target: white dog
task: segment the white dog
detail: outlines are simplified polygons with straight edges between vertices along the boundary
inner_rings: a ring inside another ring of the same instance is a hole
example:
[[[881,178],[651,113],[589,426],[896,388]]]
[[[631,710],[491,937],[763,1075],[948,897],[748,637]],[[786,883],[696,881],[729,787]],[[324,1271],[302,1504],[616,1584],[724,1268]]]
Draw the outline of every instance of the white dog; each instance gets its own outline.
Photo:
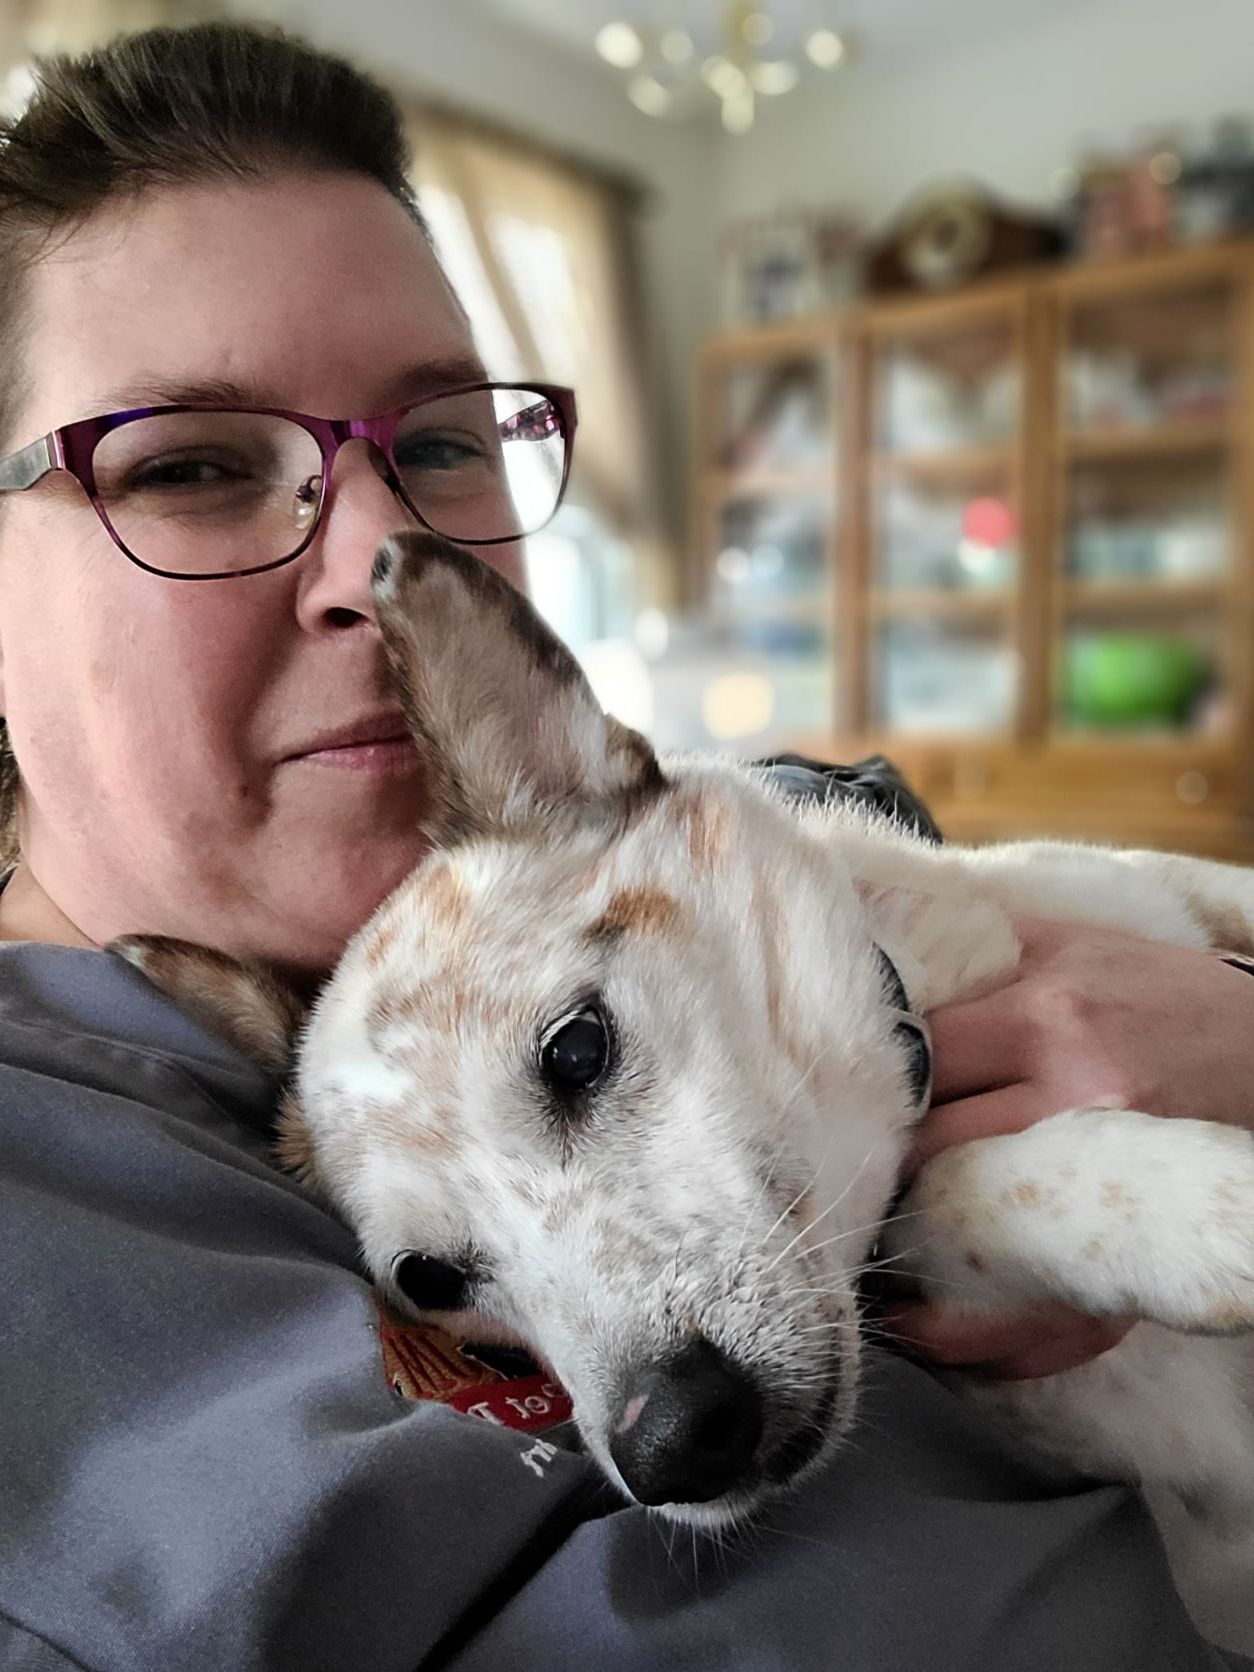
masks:
[[[428,856],[352,942],[305,1025],[286,1107],[283,1156],[354,1223],[375,1280],[397,1301],[465,1336],[523,1342],[569,1390],[583,1438],[606,1472],[637,1500],[711,1526],[741,1517],[830,1452],[855,1417],[860,1357],[858,1286],[895,1197],[911,1127],[927,1103],[926,1011],[1004,985],[1017,965],[1009,912],[1118,926],[1150,939],[1242,952],[1254,943],[1254,874],[1195,860],[1049,844],[937,849],[847,807],[797,813],[754,771],[702,760],[658,761],[642,739],[602,713],[572,658],[516,593],[476,559],[423,535],[403,535],[381,548],[374,575],[379,624],[432,785]],[[1228,1646],[1254,1648],[1254,1137],[1228,1126],[1108,1108],[1064,1111],[1022,1133],[951,1148],[922,1170],[882,1242],[946,1306],[996,1313],[1048,1296],[1099,1314],[1143,1318],[1117,1347],[1089,1365],[1042,1381],[969,1390],[1012,1411],[1039,1442],[1098,1473],[1142,1482],[1159,1516],[1179,1584],[1202,1629]],[[156,981],[276,1070],[289,1063],[301,1009],[263,973],[176,943],[134,940],[120,947]]]

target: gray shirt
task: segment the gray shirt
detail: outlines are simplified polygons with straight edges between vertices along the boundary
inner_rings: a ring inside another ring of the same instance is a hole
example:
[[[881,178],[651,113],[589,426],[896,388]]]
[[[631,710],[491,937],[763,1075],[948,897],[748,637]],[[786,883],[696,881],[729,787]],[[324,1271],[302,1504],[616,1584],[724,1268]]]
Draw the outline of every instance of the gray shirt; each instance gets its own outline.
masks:
[[[561,1433],[526,1435],[394,1394],[382,1372],[376,1314],[347,1229],[271,1164],[266,1131],[273,1091],[246,1062],[175,1009],[127,967],[101,953],[13,944],[0,949],[0,1672],[261,1672],[495,1672],[507,1669],[780,1669],[1191,1672],[1236,1665],[1199,1641],[1174,1595],[1156,1534],[1133,1492],[1072,1477],[1034,1455],[915,1365],[885,1355],[875,1361],[858,1434],[826,1470],[719,1549],[620,1502]]]

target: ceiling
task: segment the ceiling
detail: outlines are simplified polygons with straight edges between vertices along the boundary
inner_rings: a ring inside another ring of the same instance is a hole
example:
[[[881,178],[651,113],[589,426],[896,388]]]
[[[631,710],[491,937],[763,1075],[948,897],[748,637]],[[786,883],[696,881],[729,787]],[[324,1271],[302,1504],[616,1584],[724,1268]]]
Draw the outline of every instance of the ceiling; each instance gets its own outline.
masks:
[[[860,62],[882,66],[906,64],[1056,17],[1062,10],[1077,9],[1087,0],[769,0],[777,28],[771,51],[788,49],[808,29],[820,23],[837,28],[857,44]],[[682,25],[693,35],[701,51],[716,50],[723,0],[473,0],[477,7],[516,27],[595,60],[593,41],[602,24],[618,19],[655,27]]]

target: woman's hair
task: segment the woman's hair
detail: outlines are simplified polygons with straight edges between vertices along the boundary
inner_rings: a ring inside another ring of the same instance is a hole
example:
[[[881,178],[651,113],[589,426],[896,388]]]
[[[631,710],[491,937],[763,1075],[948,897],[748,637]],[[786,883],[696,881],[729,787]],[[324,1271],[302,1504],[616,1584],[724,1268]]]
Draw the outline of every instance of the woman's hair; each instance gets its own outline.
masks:
[[[12,435],[24,393],[21,346],[27,274],[45,252],[105,205],[155,187],[258,178],[288,166],[354,173],[378,181],[423,228],[408,177],[409,149],[399,108],[383,87],[351,66],[275,29],[225,22],[128,34],[85,56],[49,58],[37,66],[35,92],[19,118],[0,122],[0,452],[34,438]],[[0,720],[0,858],[14,858],[17,773],[4,724]]]

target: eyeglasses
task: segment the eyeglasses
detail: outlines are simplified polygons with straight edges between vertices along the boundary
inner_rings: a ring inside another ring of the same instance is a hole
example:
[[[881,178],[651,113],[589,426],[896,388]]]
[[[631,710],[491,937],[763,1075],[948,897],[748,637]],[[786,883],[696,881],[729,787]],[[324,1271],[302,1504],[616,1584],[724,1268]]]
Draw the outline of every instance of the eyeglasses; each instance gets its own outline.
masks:
[[[574,392],[557,386],[482,383],[439,393],[387,415],[370,419],[325,419],[278,409],[170,405],[115,413],[70,423],[0,461],[0,492],[25,491],[54,470],[65,470],[80,483],[113,541],[131,561],[153,574],[176,579],[222,579],[267,571],[292,561],[308,547],[321,524],[336,454],[349,439],[369,442],[379,474],[412,515],[430,531],[463,545],[493,545],[533,535],[553,517],[566,489],[576,417]]]

